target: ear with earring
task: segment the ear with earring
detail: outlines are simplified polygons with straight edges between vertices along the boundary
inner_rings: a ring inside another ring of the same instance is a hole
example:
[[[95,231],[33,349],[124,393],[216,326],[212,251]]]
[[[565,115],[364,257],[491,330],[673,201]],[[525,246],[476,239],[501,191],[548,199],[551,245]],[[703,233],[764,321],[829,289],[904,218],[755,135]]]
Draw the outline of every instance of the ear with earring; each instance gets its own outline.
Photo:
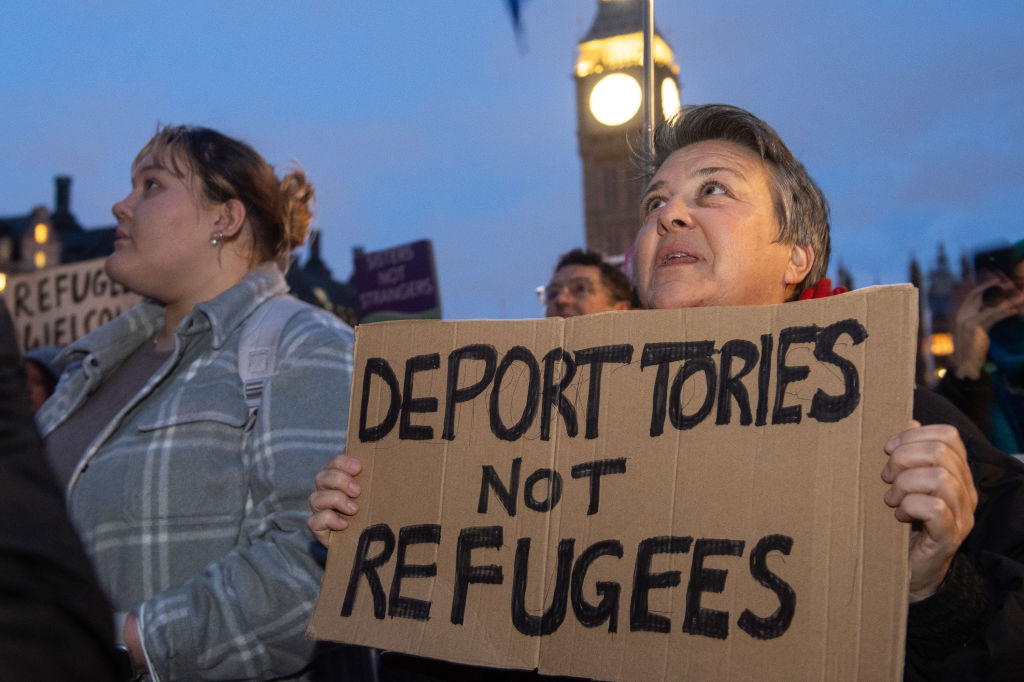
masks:
[[[222,240],[224,236],[222,232],[218,231],[212,235],[212,237],[210,240],[210,244],[215,247],[219,245],[220,241]]]

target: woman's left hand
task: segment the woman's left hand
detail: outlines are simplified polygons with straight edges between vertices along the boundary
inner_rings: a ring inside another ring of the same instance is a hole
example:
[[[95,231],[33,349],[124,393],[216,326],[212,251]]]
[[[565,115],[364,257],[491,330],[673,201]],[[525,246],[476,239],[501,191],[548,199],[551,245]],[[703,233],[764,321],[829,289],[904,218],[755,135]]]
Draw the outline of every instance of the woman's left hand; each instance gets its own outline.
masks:
[[[318,541],[326,547],[331,531],[342,531],[349,526],[345,516],[352,516],[359,510],[353,499],[361,493],[359,485],[352,479],[362,470],[359,460],[343,453],[331,459],[315,477],[316,490],[310,495],[309,502],[311,515],[307,521],[308,526]]]
[[[895,516],[899,521],[912,524],[909,558],[911,573],[909,601],[914,602],[934,594],[943,580],[956,552],[973,527],[977,494],[967,461],[965,448],[955,427],[948,425],[921,425],[914,420],[911,428],[891,438],[884,447],[890,457],[882,472],[882,479],[891,485],[884,498],[887,505],[895,509]]]

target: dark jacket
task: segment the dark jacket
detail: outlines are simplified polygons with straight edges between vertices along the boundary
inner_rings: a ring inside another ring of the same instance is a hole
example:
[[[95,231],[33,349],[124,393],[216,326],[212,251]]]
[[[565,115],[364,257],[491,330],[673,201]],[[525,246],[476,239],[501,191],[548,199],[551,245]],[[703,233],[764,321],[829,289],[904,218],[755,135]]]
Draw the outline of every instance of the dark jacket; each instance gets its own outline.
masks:
[[[63,497],[44,459],[27,400],[23,374],[8,310],[0,303],[0,680],[116,680],[111,610],[96,581],[90,565],[66,515]]]
[[[962,545],[943,584],[935,595],[912,605],[909,610],[905,680],[1019,680],[1024,678],[1024,465],[993,447],[978,427],[947,400],[929,390],[917,389],[914,398],[914,417],[923,424],[947,423],[957,427],[965,445],[978,496],[974,528]]]

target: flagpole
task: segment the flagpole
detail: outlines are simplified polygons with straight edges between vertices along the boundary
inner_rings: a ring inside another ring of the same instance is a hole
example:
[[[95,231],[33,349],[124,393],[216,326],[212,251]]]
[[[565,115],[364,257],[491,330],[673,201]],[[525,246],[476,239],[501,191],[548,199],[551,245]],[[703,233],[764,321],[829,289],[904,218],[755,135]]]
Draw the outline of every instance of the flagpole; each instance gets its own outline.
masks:
[[[654,0],[642,0],[643,58],[643,116],[644,124],[643,147],[644,158],[650,158],[653,146],[655,112],[654,105],[654,66],[652,57],[654,32],[653,21],[654,7]]]

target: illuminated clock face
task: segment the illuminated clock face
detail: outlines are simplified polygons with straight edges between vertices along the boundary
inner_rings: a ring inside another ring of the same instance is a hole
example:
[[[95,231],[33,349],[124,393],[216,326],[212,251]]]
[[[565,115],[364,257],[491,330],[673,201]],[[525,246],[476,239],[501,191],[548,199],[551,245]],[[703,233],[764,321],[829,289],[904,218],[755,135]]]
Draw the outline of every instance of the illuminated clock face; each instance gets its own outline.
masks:
[[[639,84],[630,74],[616,73],[605,76],[594,87],[590,96],[590,109],[595,118],[604,125],[611,126],[620,125],[632,119],[641,106],[642,100],[642,92]]]
[[[681,105],[678,88],[675,82],[672,78],[666,78],[662,81],[661,90],[661,98],[664,117],[668,119],[678,111]]]

